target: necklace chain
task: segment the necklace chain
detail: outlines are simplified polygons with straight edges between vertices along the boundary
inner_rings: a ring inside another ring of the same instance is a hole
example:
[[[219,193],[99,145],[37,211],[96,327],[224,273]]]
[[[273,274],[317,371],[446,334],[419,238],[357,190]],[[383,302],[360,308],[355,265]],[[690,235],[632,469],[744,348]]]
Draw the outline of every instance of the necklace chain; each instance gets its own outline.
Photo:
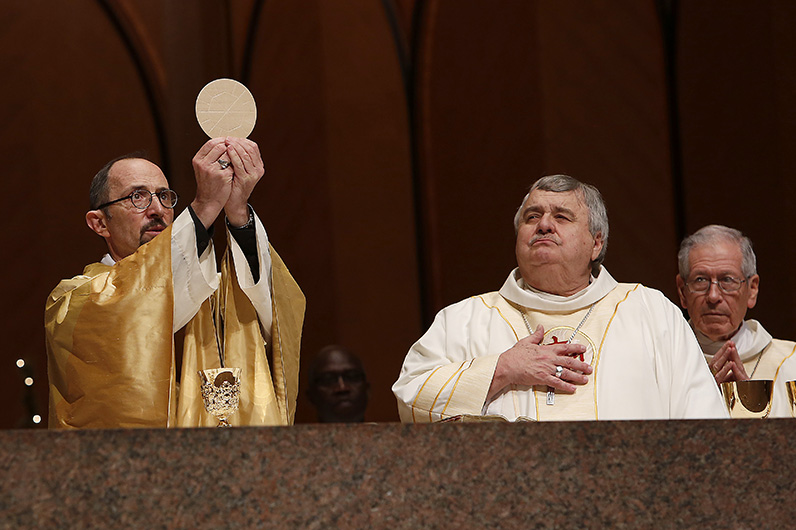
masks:
[[[755,373],[765,350],[764,350],[762,351],[761,351],[756,362],[751,374],[749,376],[750,379],[753,379]]]
[[[572,334],[566,343],[567,344],[571,343],[571,342],[590,315],[596,304],[595,301],[590,307],[586,314],[574,330]],[[533,334],[530,324],[524,311],[521,310],[520,312],[527,330],[529,334]]]

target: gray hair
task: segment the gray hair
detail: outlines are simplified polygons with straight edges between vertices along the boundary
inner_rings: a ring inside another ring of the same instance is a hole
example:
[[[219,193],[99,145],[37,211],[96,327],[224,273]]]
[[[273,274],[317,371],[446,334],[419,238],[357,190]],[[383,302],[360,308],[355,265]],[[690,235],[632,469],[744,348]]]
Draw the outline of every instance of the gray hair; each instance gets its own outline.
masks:
[[[752,241],[738,230],[721,225],[714,224],[703,227],[682,241],[678,254],[678,260],[679,274],[683,280],[687,280],[690,273],[690,251],[696,246],[715,243],[719,241],[724,241],[737,244],[742,255],[741,271],[746,279],[757,274],[756,265],[756,257],[752,247]]]
[[[120,156],[110,161],[103,166],[92,179],[89,192],[89,202],[91,210],[96,210],[98,206],[109,201],[109,173],[113,165],[117,162],[128,159],[141,159],[148,160],[146,153],[142,151],[136,151],[136,152]],[[110,213],[106,210],[106,214]]]
[[[518,233],[521,220],[523,207],[532,192],[538,189],[543,191],[558,192],[576,191],[589,211],[589,229],[592,236],[596,237],[598,233],[602,235],[602,248],[598,256],[592,263],[592,273],[596,275],[599,271],[600,266],[604,261],[607,250],[609,231],[609,225],[606,207],[602,197],[598,189],[591,185],[583,183],[568,175],[559,174],[541,177],[533,184],[521,203],[514,217],[515,234]]]

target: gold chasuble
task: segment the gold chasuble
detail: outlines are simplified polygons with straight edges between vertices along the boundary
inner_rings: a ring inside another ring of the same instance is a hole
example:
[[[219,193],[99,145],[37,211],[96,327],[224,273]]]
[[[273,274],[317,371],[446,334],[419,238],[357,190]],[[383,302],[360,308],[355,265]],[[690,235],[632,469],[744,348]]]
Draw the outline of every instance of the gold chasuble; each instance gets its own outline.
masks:
[[[173,328],[173,292],[171,262],[171,225],[160,235],[111,267],[97,262],[86,267],[82,276],[62,281],[48,297],[45,313],[50,389],[49,428],[103,428],[216,426],[218,421],[204,410],[197,370],[220,367],[219,344],[223,350],[226,366],[242,368],[240,410],[229,418],[231,425],[287,425],[293,422],[298,386],[299,352],[305,297],[274,250],[270,248],[272,263],[271,293],[273,314],[270,345],[266,345],[255,308],[238,285],[228,248],[223,259],[220,285],[185,328],[181,378],[177,383]]]

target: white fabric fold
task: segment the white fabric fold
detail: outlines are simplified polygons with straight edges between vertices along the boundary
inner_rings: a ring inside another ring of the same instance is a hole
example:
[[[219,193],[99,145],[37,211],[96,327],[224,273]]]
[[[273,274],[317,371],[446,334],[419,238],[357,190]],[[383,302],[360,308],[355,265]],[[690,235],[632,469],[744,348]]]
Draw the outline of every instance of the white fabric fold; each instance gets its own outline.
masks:
[[[197,256],[196,228],[189,212],[186,208],[175,220],[172,226],[171,246],[173,283],[174,290],[173,331],[177,331],[187,324],[197,313],[202,303],[215,292],[219,285],[219,275],[212,238],[201,257]],[[266,342],[270,340],[270,332],[272,321],[271,286],[271,260],[267,233],[260,219],[255,213],[257,245],[260,273],[260,280],[255,284],[248,262],[241,248],[227,229],[228,243],[232,251],[234,265],[239,284],[253,304],[261,320]],[[107,253],[101,260],[104,265],[112,266],[116,261]]]
[[[517,304],[530,309],[551,312],[569,312],[584,308],[600,300],[615,288],[618,284],[605,268],[601,266],[599,275],[585,288],[576,294],[567,297],[555,295],[536,290],[526,284],[520,275],[519,268],[514,269],[504,283],[499,292],[506,299]]]

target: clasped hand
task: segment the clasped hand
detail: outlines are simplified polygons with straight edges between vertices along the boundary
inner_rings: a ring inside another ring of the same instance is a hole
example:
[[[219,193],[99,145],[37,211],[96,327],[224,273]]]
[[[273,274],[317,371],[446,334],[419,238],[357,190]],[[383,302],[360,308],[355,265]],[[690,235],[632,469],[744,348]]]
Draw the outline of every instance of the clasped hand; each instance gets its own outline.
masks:
[[[211,139],[202,146],[192,160],[197,186],[196,198],[192,203],[193,209],[206,228],[210,227],[223,209],[231,225],[242,226],[249,220],[248,201],[255,186],[265,173],[265,170],[258,145],[251,140],[231,137]],[[226,168],[222,167],[221,160],[225,160],[230,163]]]
[[[709,362],[709,366],[717,383],[748,380],[749,378],[741,361],[736,345],[731,341],[726,341]]]
[[[592,374],[592,366],[573,357],[586,352],[586,348],[583,344],[566,343],[543,345],[544,329],[540,324],[531,335],[519,341],[511,348],[501,353],[487,398],[490,399],[508,385],[513,384],[525,386],[545,385],[566,393],[574,393],[577,385],[585,385],[588,381],[587,374]],[[560,377],[556,376],[556,366],[563,367]]]

